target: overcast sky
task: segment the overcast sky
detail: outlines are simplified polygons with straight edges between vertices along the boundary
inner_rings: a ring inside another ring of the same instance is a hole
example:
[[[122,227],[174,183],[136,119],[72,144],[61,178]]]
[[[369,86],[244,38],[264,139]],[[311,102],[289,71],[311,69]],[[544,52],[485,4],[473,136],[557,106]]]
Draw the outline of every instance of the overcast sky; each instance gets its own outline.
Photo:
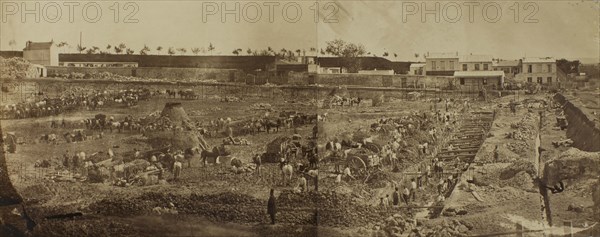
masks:
[[[379,56],[386,52],[399,54],[397,58],[390,56],[389,60],[415,60],[414,53],[423,54],[427,52],[458,52],[462,54],[489,54],[499,58],[514,59],[526,56],[547,56],[598,60],[600,43],[599,29],[600,9],[598,1],[543,1],[527,7],[525,1],[496,1],[497,5],[487,6],[487,21],[484,16],[483,5],[491,1],[479,1],[472,15],[466,2],[430,1],[319,1],[320,12],[314,13],[315,1],[283,1],[273,8],[273,16],[269,20],[269,3],[258,1],[147,1],[135,2],[137,11],[130,20],[139,22],[126,23],[126,15],[135,10],[134,5],[124,10],[126,2],[120,1],[118,18],[115,24],[115,1],[97,1],[103,15],[97,17],[94,6],[88,5],[87,12],[88,22],[83,16],[83,7],[87,2],[79,2],[80,6],[74,6],[73,22],[69,22],[69,7],[60,2],[37,1],[40,5],[40,23],[36,22],[34,14],[24,15],[23,6],[34,10],[36,1],[16,2],[0,0],[2,8],[2,21],[0,25],[0,49],[10,50],[9,40],[16,40],[15,49],[21,50],[27,41],[66,41],[73,47],[65,51],[74,52],[81,32],[84,46],[97,46],[103,49],[109,44],[124,43],[137,52],[146,44],[155,52],[156,46],[184,48],[199,47],[207,48],[210,42],[216,47],[214,54],[228,55],[236,48],[242,48],[244,55],[247,48],[301,49],[324,48],[325,42],[336,38],[365,45],[368,51]],[[222,19],[223,6],[234,10],[236,2],[240,6],[237,14],[241,22],[235,22],[235,14],[226,15],[225,23]],[[423,3],[430,10],[439,14],[440,22],[435,22],[435,14],[426,15],[425,22],[421,18]],[[302,10],[301,16],[296,15],[296,6]],[[257,16],[256,6],[260,7],[261,15]],[[282,15],[287,5],[287,19]],[[498,7],[502,12],[498,18],[496,14]],[[435,3],[440,4],[440,9],[435,10]],[[457,19],[457,11],[460,7],[461,15]],[[56,9],[60,9],[61,14],[57,16]],[[318,20],[315,24],[315,13]],[[514,9],[518,5],[518,13]]]

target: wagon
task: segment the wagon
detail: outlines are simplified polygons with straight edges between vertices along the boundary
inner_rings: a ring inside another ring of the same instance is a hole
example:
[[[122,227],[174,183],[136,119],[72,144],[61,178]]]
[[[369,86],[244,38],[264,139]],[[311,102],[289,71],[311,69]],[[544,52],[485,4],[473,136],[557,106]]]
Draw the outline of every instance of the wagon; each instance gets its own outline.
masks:
[[[365,177],[369,175],[371,171],[379,166],[381,162],[381,158],[374,152],[369,149],[363,148],[358,148],[354,149],[347,150],[347,158],[343,162],[348,165],[352,172],[354,174],[358,177]]]
[[[301,153],[301,146],[299,146],[298,140],[289,137],[285,136],[281,136],[276,138],[272,141],[266,145],[266,150],[263,154],[262,160],[266,162],[275,163],[280,161],[278,160],[286,155],[294,155],[295,157],[299,157]]]

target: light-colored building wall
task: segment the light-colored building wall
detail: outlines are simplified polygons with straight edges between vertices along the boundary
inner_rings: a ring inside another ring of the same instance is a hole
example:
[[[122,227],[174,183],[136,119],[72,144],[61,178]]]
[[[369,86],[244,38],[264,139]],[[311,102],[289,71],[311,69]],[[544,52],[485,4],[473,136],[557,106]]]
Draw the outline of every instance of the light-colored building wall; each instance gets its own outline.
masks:
[[[491,71],[493,70],[491,61],[483,61],[479,62],[460,62],[460,71]]]
[[[34,64],[37,64],[45,66],[58,66],[58,54],[55,48],[53,47],[47,49],[25,50],[23,52],[23,58],[30,62]]]
[[[426,62],[425,69],[427,71],[456,71],[460,69],[458,68],[459,62],[458,57],[454,58],[426,58]]]
[[[523,72],[516,76],[516,80],[520,82],[534,82],[542,84],[552,84],[558,82],[557,73],[556,62],[523,62],[521,70]]]

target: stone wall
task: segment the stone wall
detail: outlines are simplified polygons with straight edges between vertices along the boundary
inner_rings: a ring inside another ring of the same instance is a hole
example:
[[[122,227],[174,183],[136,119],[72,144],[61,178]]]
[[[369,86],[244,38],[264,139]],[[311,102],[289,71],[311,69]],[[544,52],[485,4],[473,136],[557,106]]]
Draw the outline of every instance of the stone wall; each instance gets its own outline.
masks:
[[[222,82],[233,82],[238,81],[246,75],[242,71],[233,69],[221,69],[199,68],[165,68],[143,67],[132,68],[88,67],[63,67],[53,66],[48,68],[48,76],[52,77],[56,75],[67,74],[73,72],[87,74],[94,73],[107,72],[118,75],[125,76],[133,76],[143,78],[156,78],[160,79],[165,78],[185,80],[193,79],[202,80],[214,80]]]
[[[597,124],[597,123],[590,119],[579,107],[584,105],[578,104],[573,104],[573,102],[558,92],[554,97],[555,101],[563,105],[564,105],[564,112],[568,122],[567,133],[567,137],[573,140],[573,146],[584,151],[600,151],[600,129]]]

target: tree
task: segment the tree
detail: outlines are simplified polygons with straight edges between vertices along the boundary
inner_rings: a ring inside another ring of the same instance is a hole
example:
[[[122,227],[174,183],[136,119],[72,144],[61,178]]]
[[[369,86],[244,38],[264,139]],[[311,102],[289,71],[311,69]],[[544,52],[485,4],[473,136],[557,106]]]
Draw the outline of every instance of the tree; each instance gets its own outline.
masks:
[[[417,53],[415,53],[414,56],[417,60],[418,59],[420,55]]]
[[[147,45],[143,45],[145,46],[140,50],[139,54],[142,55],[147,55],[147,54],[150,50],[150,49]]]
[[[11,50],[14,50],[14,48],[16,45],[16,41],[13,39],[9,41],[9,45],[11,48]]]
[[[563,58],[556,61],[557,68],[561,70],[563,72],[567,74],[575,73],[578,74],[579,72],[580,61],[578,60],[570,61]]]
[[[214,45],[211,43],[209,43],[208,50],[211,54],[212,56],[212,53],[215,49]]]
[[[384,52],[382,56],[385,57],[389,56],[389,53],[388,52]]]
[[[121,47],[115,46],[114,45],[114,50],[116,54],[121,54],[119,53],[123,52],[123,49],[119,48]]]
[[[135,51],[129,48],[126,49],[126,54],[129,55],[133,54],[134,52]]]
[[[162,46],[158,46],[156,49],[156,50],[158,53],[159,55],[162,50],[164,48]]]
[[[298,56],[300,56],[300,53],[303,52],[299,49],[298,49],[295,51]]]
[[[87,47],[84,47],[78,44],[77,46],[77,50],[80,54],[87,49],[85,48]]]
[[[57,47],[61,49],[61,52],[62,50],[64,53],[64,49],[63,51],[62,48],[67,47],[68,45],[68,43],[63,41],[64,42],[61,42],[55,45],[57,46]]]
[[[106,50],[110,50],[112,47],[109,43],[106,48]]]
[[[200,52],[201,51],[200,48],[196,47],[192,47],[194,48],[191,48],[191,52],[195,55],[198,55]]]
[[[252,49],[248,48],[246,51],[247,54],[250,55],[253,53]]]
[[[311,52],[315,52],[318,50],[314,47],[310,47],[309,51]]]
[[[398,54],[397,56],[397,53],[392,54],[394,55],[394,58],[397,58]]]
[[[236,49],[235,48],[232,52],[232,54],[236,55],[237,57],[239,55],[239,51]]]
[[[361,44],[348,43],[340,39],[330,41],[326,42],[327,45],[325,51],[330,54],[339,57],[356,57],[363,56],[366,52],[365,47]]]
[[[320,49],[320,53],[321,55],[325,55],[327,53],[322,49]]]
[[[170,55],[174,55],[175,53],[175,49],[173,47],[169,47],[167,53]]]
[[[184,55],[187,51],[187,49],[185,48],[178,48],[177,51],[178,51],[182,54],[180,55]]]

